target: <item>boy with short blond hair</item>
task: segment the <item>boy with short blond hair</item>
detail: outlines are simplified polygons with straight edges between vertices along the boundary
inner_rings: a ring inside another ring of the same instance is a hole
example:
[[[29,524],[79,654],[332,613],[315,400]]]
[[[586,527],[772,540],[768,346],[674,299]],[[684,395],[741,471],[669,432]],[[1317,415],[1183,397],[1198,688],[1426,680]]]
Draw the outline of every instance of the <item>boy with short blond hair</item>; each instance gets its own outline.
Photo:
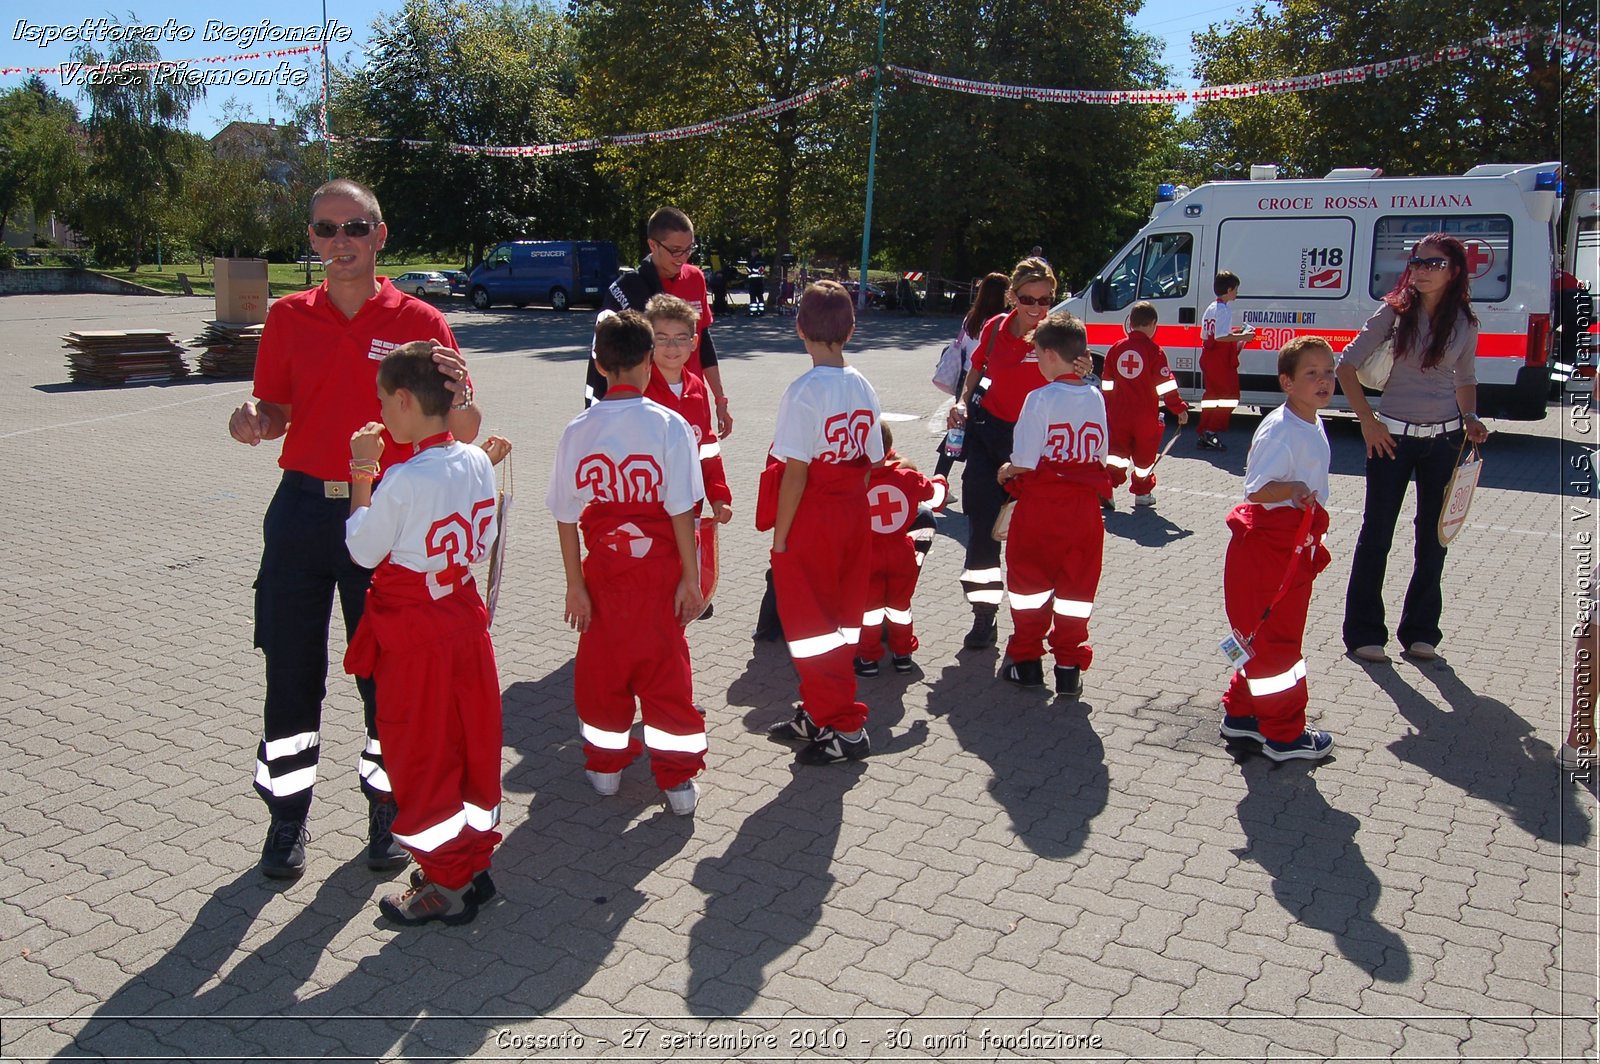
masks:
[[[1102,387],[1106,402],[1109,434],[1108,472],[1112,489],[1121,486],[1131,470],[1134,506],[1153,506],[1156,480],[1154,470],[1162,434],[1161,403],[1176,415],[1180,427],[1188,422],[1187,406],[1180,396],[1164,351],[1155,340],[1159,315],[1154,303],[1140,300],[1131,307],[1125,326],[1125,338],[1112,346],[1105,359]]]
[[[1001,678],[1023,687],[1043,687],[1042,663],[1046,634],[1055,660],[1054,677],[1056,693],[1074,698],[1082,695],[1082,671],[1092,663],[1092,650],[1087,641],[1088,625],[1102,567],[1104,528],[1100,500],[1110,495],[1106,467],[1106,407],[1101,391],[1076,375],[1072,364],[1087,352],[1085,325],[1071,314],[1051,314],[1030,336],[1037,352],[1039,371],[1049,383],[1029,393],[1017,422],[1011,458],[999,469],[999,480],[1017,500],[1006,542],[1006,586],[1014,625]]]
[[[603,398],[569,423],[558,445],[546,501],[557,522],[567,586],[564,617],[580,634],[575,669],[575,699],[583,736],[587,776],[598,795],[609,796],[619,792],[622,771],[647,747],[656,782],[674,813],[687,816],[695,810],[700,792],[694,779],[706,762],[705,722],[693,704],[691,664],[683,627],[702,611],[693,532],[694,507],[704,494],[698,454],[689,425],[680,416],[643,396],[652,372],[653,333],[649,322],[637,311],[624,311],[602,317],[596,328],[595,360],[608,385]],[[644,743],[631,735],[636,709],[643,719]],[[580,533],[589,553],[581,554]]]
[[[1224,717],[1219,731],[1225,739],[1250,739],[1262,744],[1262,752],[1272,760],[1321,759],[1333,749],[1332,736],[1306,727],[1307,671],[1301,648],[1313,579],[1331,560],[1320,542],[1328,527],[1329,444],[1318,413],[1333,398],[1335,358],[1329,342],[1320,336],[1299,336],[1280,351],[1277,371],[1287,402],[1264,417],[1252,440],[1245,475],[1245,499],[1226,519],[1232,533],[1225,560],[1224,589],[1228,622],[1251,654],[1236,671],[1222,700]]]
[[[1204,385],[1199,422],[1197,447],[1204,450],[1225,451],[1226,447],[1218,434],[1228,428],[1232,413],[1238,406],[1240,391],[1238,368],[1240,349],[1255,339],[1254,328],[1233,325],[1231,303],[1238,298],[1240,278],[1229,270],[1217,272],[1214,281],[1215,299],[1203,314],[1201,324],[1202,351],[1199,360]]]
[[[487,615],[469,566],[484,559],[497,534],[495,482],[490,458],[478,447],[457,442],[445,424],[454,399],[433,361],[433,343],[406,343],[385,356],[376,374],[383,424],[369,423],[351,438],[351,501],[345,541],[355,563],[374,570],[362,619],[345,656],[346,672],[376,681],[377,726],[397,807],[391,831],[421,866],[408,891],[381,899],[383,915],[402,924],[470,922],[494,890],[487,870],[499,840],[501,697]],[[385,456],[384,429],[408,457]],[[376,490],[380,459],[391,460]]]
[[[866,758],[871,748],[864,728],[868,708],[857,700],[852,660],[866,611],[870,527],[866,492],[869,468],[884,458],[878,399],[867,379],[844,362],[843,349],[854,331],[854,307],[849,293],[835,281],[813,283],[801,297],[795,326],[814,367],[791,384],[780,401],[771,456],[784,464],[778,487],[772,553],[774,583],[781,623],[799,678],[802,703],[794,718],[768,729],[774,739],[806,742],[798,757],[801,763],[821,764]]]

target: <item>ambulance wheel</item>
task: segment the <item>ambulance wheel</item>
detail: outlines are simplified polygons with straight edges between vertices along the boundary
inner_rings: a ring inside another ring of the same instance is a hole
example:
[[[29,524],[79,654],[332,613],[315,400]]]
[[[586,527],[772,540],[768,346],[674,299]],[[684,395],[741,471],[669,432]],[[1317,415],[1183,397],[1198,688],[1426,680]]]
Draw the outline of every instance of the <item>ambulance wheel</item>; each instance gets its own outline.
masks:
[[[470,299],[473,306],[479,310],[487,310],[491,305],[489,294],[485,288],[481,286],[475,286],[470,293]]]
[[[551,289],[549,296],[549,301],[552,308],[559,311],[564,311],[568,309],[570,305],[568,293],[564,288],[558,286]]]

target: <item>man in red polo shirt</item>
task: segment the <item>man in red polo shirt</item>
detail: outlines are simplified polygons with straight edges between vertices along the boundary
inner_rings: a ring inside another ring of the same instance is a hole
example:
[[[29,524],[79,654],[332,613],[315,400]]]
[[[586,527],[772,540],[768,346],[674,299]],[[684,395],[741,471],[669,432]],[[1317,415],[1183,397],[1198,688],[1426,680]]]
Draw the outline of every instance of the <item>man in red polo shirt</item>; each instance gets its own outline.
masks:
[[[342,179],[326,182],[312,196],[308,230],[312,247],[326,265],[323,285],[276,300],[269,310],[258,353],[253,400],[243,403],[228,420],[233,439],[252,446],[282,437],[282,480],[267,510],[263,528],[264,548],[255,594],[255,645],[264,653],[267,677],[263,738],[258,749],[255,785],[272,816],[259,867],[270,878],[296,878],[304,871],[306,826],[320,751],[320,722],[328,665],[328,632],[336,590],[349,636],[360,622],[371,572],[353,563],[345,545],[345,521],[349,513],[350,435],[381,416],[375,374],[385,353],[413,339],[435,341],[434,359],[457,399],[446,422],[456,439],[471,442],[481,426],[464,360],[443,314],[421,300],[401,293],[376,273],[376,259],[388,236],[375,195],[358,182]],[[368,868],[385,871],[403,866],[408,858],[389,833],[395,810],[375,726],[374,690],[370,680],[357,680],[365,714],[367,742],[359,763],[361,786],[369,801]],[[384,459],[391,466],[410,457],[411,447],[396,444],[385,434]]]

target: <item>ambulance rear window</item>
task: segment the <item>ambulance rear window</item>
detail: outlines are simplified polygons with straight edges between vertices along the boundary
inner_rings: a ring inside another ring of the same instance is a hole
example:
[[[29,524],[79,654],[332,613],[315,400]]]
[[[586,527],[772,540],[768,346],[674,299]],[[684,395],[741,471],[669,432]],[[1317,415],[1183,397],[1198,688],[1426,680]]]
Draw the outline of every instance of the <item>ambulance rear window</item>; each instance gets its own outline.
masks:
[[[1380,298],[1392,290],[1416,242],[1430,233],[1442,232],[1457,236],[1465,246],[1471,272],[1471,295],[1475,302],[1497,302],[1505,300],[1510,294],[1512,233],[1512,220],[1506,215],[1405,215],[1379,218],[1375,223],[1370,288],[1372,298]]]

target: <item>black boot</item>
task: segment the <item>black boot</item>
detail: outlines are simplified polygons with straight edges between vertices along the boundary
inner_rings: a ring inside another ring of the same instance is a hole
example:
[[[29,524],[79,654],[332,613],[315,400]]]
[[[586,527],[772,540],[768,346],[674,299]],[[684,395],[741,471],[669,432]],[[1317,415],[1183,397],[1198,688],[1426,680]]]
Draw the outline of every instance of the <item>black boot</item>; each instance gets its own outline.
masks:
[[[1008,682],[1024,687],[1044,687],[1042,663],[1039,659],[1029,661],[1025,661],[1010,663],[1001,673],[1002,678]]]
[[[276,879],[298,879],[305,869],[305,844],[309,839],[304,816],[295,817],[273,815],[258,866],[263,875]]]
[[[964,639],[964,646],[969,649],[983,649],[994,646],[997,641],[997,607],[977,605],[973,607],[974,619],[971,629]]]
[[[366,860],[368,868],[373,871],[391,871],[404,867],[410,860],[410,854],[394,840],[391,828],[397,813],[397,806],[392,796],[375,797],[369,794],[369,842]]]
[[[1060,695],[1073,698],[1079,698],[1083,692],[1083,686],[1081,669],[1077,667],[1063,666],[1058,665],[1054,667],[1055,691]]]

